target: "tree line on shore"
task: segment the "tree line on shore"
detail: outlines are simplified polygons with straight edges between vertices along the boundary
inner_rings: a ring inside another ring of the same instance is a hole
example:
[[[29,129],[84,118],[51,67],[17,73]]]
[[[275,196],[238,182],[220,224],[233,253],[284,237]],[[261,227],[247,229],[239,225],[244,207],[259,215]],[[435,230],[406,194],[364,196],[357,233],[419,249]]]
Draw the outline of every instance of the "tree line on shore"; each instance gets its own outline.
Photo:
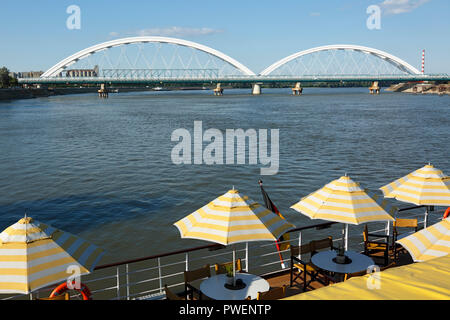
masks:
[[[10,71],[4,65],[1,69],[0,67],[0,88],[7,88],[15,86],[19,85],[18,84],[18,82],[16,78],[10,76]]]

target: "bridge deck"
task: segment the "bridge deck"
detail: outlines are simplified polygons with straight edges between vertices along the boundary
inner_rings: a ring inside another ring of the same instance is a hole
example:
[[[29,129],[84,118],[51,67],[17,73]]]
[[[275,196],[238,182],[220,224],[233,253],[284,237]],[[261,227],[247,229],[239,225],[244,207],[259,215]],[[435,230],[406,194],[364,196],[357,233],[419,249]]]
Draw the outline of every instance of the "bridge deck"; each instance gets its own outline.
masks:
[[[263,76],[259,75],[253,76],[238,76],[216,77],[188,77],[178,78],[170,77],[148,78],[125,78],[103,77],[52,77],[30,78],[21,78],[17,81],[22,84],[100,84],[104,83],[109,84],[144,84],[167,83],[253,83],[258,82],[265,83],[288,82],[339,82],[343,81],[356,82],[379,81],[396,81],[400,82],[421,81],[450,81],[450,76],[446,74],[430,75],[415,75],[340,75],[300,76],[296,77],[288,76]]]

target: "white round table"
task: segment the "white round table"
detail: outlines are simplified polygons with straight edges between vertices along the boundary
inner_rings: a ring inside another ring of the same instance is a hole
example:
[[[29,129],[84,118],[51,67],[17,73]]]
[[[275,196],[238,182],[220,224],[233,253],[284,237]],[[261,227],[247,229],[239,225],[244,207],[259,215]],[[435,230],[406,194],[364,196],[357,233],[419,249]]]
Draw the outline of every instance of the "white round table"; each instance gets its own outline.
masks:
[[[369,257],[359,253],[352,251],[346,251],[345,255],[351,259],[351,263],[345,264],[339,264],[334,262],[333,260],[336,256],[338,252],[331,250],[317,253],[311,258],[311,262],[316,266],[322,269],[332,272],[343,274],[360,272],[367,269],[370,266],[374,265],[374,261]]]
[[[226,274],[220,274],[209,278],[203,281],[200,285],[200,289],[202,293],[213,299],[218,300],[245,300],[249,295],[252,299],[256,299],[258,292],[264,292],[269,290],[270,286],[268,282],[264,279],[258,276],[250,274],[244,273],[236,273],[236,279],[240,279],[246,284],[245,288],[238,290],[232,290],[228,289],[224,286],[226,282]]]

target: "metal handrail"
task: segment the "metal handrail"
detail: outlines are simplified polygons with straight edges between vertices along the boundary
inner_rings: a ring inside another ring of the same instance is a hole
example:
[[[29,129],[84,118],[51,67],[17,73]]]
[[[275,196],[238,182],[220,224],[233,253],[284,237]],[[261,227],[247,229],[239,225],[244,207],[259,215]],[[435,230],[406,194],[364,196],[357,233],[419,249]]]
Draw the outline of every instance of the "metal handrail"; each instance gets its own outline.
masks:
[[[146,294],[155,295],[159,296],[163,295],[163,282],[170,278],[175,280],[170,282],[170,286],[181,286],[185,282],[180,282],[182,277],[183,271],[188,270],[190,264],[203,260],[225,255],[230,255],[229,251],[217,253],[212,252],[208,255],[200,255],[199,257],[191,256],[188,254],[204,250],[214,251],[225,247],[218,244],[211,244],[190,248],[144,257],[111,263],[98,266],[93,270],[98,271],[105,270],[111,273],[107,275],[96,274],[94,278],[90,279],[85,279],[84,283],[92,284],[101,281],[107,281],[106,286],[101,288],[93,288],[92,293],[105,293],[111,290],[113,295],[112,299],[120,299],[124,298],[128,299]],[[282,271],[291,267],[289,266],[290,260],[283,257],[283,253],[289,252],[289,249],[280,251],[282,259],[285,264],[284,270],[281,266],[278,251],[274,249],[273,243],[256,243],[246,244],[245,248],[237,248],[237,254],[246,253],[244,258],[246,269],[248,272],[249,263],[258,259],[257,269],[264,270],[270,269],[269,273]],[[328,228],[338,222],[321,222],[296,228],[290,231],[291,236],[289,240],[281,241],[278,243],[293,243],[302,241],[302,232],[306,230]],[[129,270],[129,266],[138,263],[147,261],[156,261],[156,265],[147,265],[135,270]],[[137,292],[130,292],[130,288],[140,285],[145,285],[153,282],[156,284],[149,287],[143,288]],[[161,263],[161,258],[173,256],[184,255],[181,259],[175,258],[175,261],[168,261],[165,263]],[[399,209],[399,212],[402,212],[423,207],[424,206],[416,206]],[[51,290],[51,286],[37,291],[37,296]],[[141,279],[129,279],[129,276],[138,274],[142,275]],[[254,252],[264,250],[262,254],[255,254],[249,255],[249,251]],[[173,269],[170,273],[162,274],[164,269]],[[389,231],[389,226],[378,231]],[[419,216],[421,213],[413,213],[409,216]],[[153,272],[153,274],[144,275],[143,272]],[[343,239],[337,237],[332,240],[339,241]],[[178,278],[178,283],[172,283]],[[7,299],[23,296],[8,297]],[[273,251],[266,251],[271,247]],[[356,246],[362,243],[355,243]],[[114,289],[116,293],[114,296]]]
[[[93,271],[117,266],[139,262],[175,255],[183,253],[187,253],[204,249],[219,249],[225,246],[218,244],[211,244],[207,245],[201,246],[185,249],[174,251],[169,252],[145,257],[122,261],[114,263],[106,264],[95,267]],[[330,226],[338,222],[325,222],[323,223],[315,224],[296,228],[289,231],[289,233],[310,229]]]

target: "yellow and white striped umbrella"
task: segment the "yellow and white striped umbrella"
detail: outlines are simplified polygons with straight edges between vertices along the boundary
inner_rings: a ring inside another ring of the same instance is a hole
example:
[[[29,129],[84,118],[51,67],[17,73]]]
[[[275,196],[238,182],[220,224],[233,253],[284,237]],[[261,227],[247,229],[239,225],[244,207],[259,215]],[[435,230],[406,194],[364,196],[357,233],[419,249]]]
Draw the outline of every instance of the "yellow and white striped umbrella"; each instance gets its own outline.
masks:
[[[329,183],[322,188],[301,199],[298,203],[294,204],[291,208],[313,219],[320,219],[356,225],[368,222],[394,220],[385,210],[382,206],[381,206],[360,187],[359,183],[354,182],[349,176],[344,176]],[[388,206],[388,202],[384,205]]]
[[[418,205],[437,206],[450,206],[450,177],[444,175],[442,171],[429,164],[391,183],[380,188],[386,198],[394,198],[398,200]]]
[[[34,220],[30,217],[25,217],[3,231],[0,235],[0,293],[27,293],[65,280],[73,274],[66,271],[69,266],[79,267],[80,275],[90,273],[103,255],[103,250],[75,236]]]
[[[189,238],[210,241],[226,245],[242,242],[259,241],[269,240],[276,241],[281,235],[296,227],[275,214],[262,205],[239,193],[239,190],[231,190],[189,215],[174,224],[178,229],[182,238]]]
[[[396,242],[402,245],[410,254],[415,262],[420,262],[443,256],[450,254],[450,218],[447,218],[427,228],[423,229]]]

